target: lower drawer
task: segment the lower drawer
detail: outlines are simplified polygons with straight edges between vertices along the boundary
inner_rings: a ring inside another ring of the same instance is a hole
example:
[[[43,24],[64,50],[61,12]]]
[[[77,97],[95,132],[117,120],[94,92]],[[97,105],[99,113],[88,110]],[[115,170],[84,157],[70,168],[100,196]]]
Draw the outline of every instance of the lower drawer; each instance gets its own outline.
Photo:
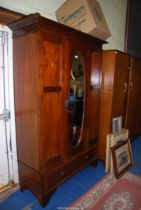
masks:
[[[60,165],[60,167],[56,169],[54,169],[51,173],[47,173],[47,172],[44,174],[42,176],[43,189],[44,193],[48,191],[50,191],[57,187],[58,185],[62,183],[67,179],[84,167],[89,164],[95,161],[96,161],[97,157],[97,150],[95,146],[94,148],[88,151],[86,151],[83,153],[82,153],[76,157],[66,164]]]

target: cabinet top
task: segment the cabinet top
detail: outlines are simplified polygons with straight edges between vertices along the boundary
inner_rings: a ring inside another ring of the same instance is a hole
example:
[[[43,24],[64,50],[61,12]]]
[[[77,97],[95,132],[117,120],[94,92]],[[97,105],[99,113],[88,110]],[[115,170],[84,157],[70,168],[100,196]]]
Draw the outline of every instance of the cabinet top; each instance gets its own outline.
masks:
[[[7,25],[10,27],[13,32],[13,36],[15,37],[25,35],[25,34],[34,32],[39,31],[53,31],[58,34],[67,36],[68,38],[71,37],[76,37],[83,40],[83,39],[88,41],[89,42],[97,44],[102,44],[106,43],[106,42],[90,35],[72,28],[62,24],[46,18],[41,16],[39,13],[35,13],[27,16],[25,16]]]

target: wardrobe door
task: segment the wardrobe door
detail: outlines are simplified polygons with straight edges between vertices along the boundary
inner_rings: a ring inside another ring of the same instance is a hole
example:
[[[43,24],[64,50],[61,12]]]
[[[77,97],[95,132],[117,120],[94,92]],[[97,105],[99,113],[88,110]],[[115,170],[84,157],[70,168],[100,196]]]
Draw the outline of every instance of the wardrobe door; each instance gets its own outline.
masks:
[[[66,40],[66,49],[65,58],[66,62],[65,69],[65,84],[64,82],[66,93],[65,91],[64,98],[65,108],[64,112],[65,120],[63,121],[65,134],[65,138],[64,142],[67,142],[65,147],[67,152],[66,156],[71,157],[76,156],[81,153],[89,149],[94,148],[97,142],[98,137],[99,121],[99,102],[100,80],[101,56],[101,54],[97,52],[90,48],[90,46],[85,45],[80,42],[72,40]]]
[[[129,70],[130,60],[129,56],[123,53],[116,51],[108,50],[110,51],[103,51],[102,60],[102,74],[101,91],[100,112],[100,122],[99,143],[99,158],[103,160],[105,160],[106,148],[106,135],[112,132],[112,118],[120,116],[122,116],[123,126],[124,124],[126,109],[126,102],[128,90],[128,86]]]
[[[39,62],[40,70],[40,91],[41,99],[40,103],[41,109],[41,119],[40,123],[41,127],[41,142],[40,146],[41,150],[40,152],[41,160],[41,164],[42,168],[46,168],[46,169],[50,170],[54,167],[58,167],[62,160],[62,150],[61,152],[62,144],[62,134],[61,130],[62,126],[62,70],[62,60],[63,48],[62,39],[57,35],[52,34],[48,34],[41,32],[40,35],[40,64]]]
[[[128,130],[129,128],[129,132],[130,138],[132,138],[141,133],[141,108],[140,110],[141,104],[141,67],[141,63],[140,59],[139,59],[132,57],[131,60],[130,78],[129,81],[129,88],[127,106],[126,123],[125,125]]]
[[[16,135],[17,139],[18,157],[18,161],[21,168],[24,172],[25,165],[33,171],[35,170],[38,171],[40,170],[39,155],[39,143],[38,138],[39,134],[38,123],[38,102],[39,98],[38,94],[38,59],[37,55],[38,49],[38,45],[36,44],[38,39],[38,35],[36,32],[31,34],[24,36],[15,37],[13,42],[14,48],[14,88],[16,120]],[[21,172],[20,177],[24,176]]]
[[[77,155],[79,151],[83,148],[85,143],[84,140],[84,134],[86,137],[86,122],[85,124],[86,116],[86,111],[87,89],[87,78],[86,73],[87,63],[86,65],[87,50],[84,49],[80,43],[76,43],[76,42],[71,40],[67,40],[66,43],[65,64],[66,62],[65,69],[65,76],[64,87],[66,87],[64,91],[64,103],[65,107],[64,112],[64,117],[63,126],[65,134],[66,150],[68,158],[71,156]]]
[[[132,70],[135,71],[135,82],[134,80],[135,87],[135,91],[137,95],[136,98],[136,119],[135,123],[136,121],[135,132],[135,136],[137,136],[141,134],[141,59],[136,58],[132,58],[132,68],[137,70]],[[133,82],[132,80],[131,82]]]
[[[113,91],[112,108],[112,113],[111,117],[113,118],[114,117],[122,116],[122,121],[123,127],[125,122],[126,109],[126,105],[128,89],[129,70],[130,61],[130,57],[126,54],[118,52],[116,53],[115,66],[114,83]],[[111,124],[112,126],[112,123]]]
[[[103,51],[102,54],[102,67],[101,82],[100,101],[100,114],[99,133],[99,138],[98,151],[98,155],[99,159],[105,160],[106,146],[106,135],[110,132],[111,122],[111,115],[112,105],[113,87],[114,81],[115,63],[115,51]]]

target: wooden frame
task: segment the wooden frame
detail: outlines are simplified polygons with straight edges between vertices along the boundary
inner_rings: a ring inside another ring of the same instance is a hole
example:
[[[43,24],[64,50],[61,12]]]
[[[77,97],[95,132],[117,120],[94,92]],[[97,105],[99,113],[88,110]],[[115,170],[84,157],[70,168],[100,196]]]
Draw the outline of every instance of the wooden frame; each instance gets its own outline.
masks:
[[[114,145],[116,146],[111,147],[113,161],[113,165],[114,169],[115,177],[118,178],[133,164],[131,152],[130,142],[129,138],[122,143]]]
[[[117,116],[119,117],[114,117],[112,120],[112,132],[113,134],[121,132],[122,128],[122,116]]]

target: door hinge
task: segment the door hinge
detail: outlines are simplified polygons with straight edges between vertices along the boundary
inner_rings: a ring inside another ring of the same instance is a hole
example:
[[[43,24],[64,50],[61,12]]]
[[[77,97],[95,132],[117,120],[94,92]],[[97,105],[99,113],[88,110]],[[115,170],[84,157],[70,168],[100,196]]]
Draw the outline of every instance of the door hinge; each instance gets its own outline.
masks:
[[[6,34],[3,30],[1,33],[1,42],[2,46],[5,46],[6,40]]]
[[[0,120],[4,120],[2,121],[7,122],[10,118],[10,111],[7,109],[3,109],[3,113],[1,114],[0,115]]]

